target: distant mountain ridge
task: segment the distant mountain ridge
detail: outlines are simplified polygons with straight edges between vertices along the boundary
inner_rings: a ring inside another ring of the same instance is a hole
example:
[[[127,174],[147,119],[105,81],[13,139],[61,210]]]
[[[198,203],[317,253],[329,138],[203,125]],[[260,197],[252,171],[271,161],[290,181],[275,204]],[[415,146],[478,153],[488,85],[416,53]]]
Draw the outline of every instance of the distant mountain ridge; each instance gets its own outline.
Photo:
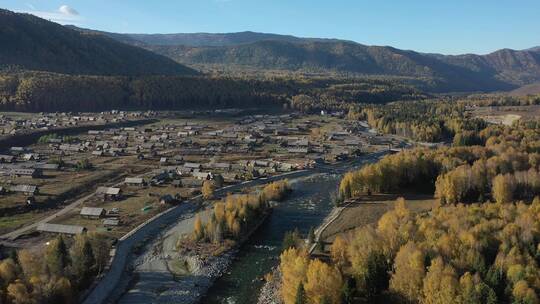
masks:
[[[191,66],[204,70],[221,69],[228,71],[243,70],[265,71],[269,70],[317,73],[331,73],[349,76],[366,75],[407,77],[421,80],[424,89],[436,92],[458,92],[512,90],[524,85],[540,82],[540,46],[524,50],[503,49],[486,55],[465,54],[458,55],[427,54],[385,46],[369,46],[350,41],[335,39],[303,38],[287,35],[247,32],[216,34],[206,33],[184,34],[123,34],[103,32],[69,26],[62,26],[28,14],[15,13],[0,9],[0,70],[34,70],[68,74],[137,76],[146,75],[194,75],[198,73]]]
[[[90,31],[104,34],[116,39],[135,44],[170,46],[176,46],[180,45],[194,47],[206,47],[213,46],[217,47],[224,46],[233,46],[271,40],[295,43],[302,43],[311,41],[330,42],[347,41],[345,40],[326,38],[304,38],[291,35],[287,35],[267,33],[263,33],[248,31],[229,33],[182,33],[160,34],[115,33],[106,32],[76,27],[77,26],[69,25],[67,27],[84,31]]]
[[[102,35],[86,32],[76,31],[29,14],[16,13],[6,10],[0,9],[0,70],[30,70],[72,74],[107,75],[193,75],[198,73],[194,70],[186,67],[168,58],[143,49],[126,44]]]
[[[358,74],[421,77],[433,78],[441,91],[490,91],[515,89],[520,86],[540,81],[540,47],[523,50],[504,49],[485,55],[466,54],[456,55],[429,54],[397,49],[389,46],[369,46],[350,41],[334,39],[300,38],[295,36],[248,32],[221,34],[198,33],[192,34],[123,34],[100,32],[103,34],[126,43],[136,45],[173,59],[180,63],[188,65],[219,65],[231,67],[248,67],[258,69],[272,69],[298,71],[352,73]]]

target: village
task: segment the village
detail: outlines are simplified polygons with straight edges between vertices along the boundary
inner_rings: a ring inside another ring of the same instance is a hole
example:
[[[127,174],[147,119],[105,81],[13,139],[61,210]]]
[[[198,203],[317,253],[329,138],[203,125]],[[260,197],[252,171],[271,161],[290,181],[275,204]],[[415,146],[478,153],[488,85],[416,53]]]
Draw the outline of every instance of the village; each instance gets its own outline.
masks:
[[[113,240],[121,237],[156,214],[201,194],[204,183],[208,181],[216,188],[269,177],[297,170],[307,170],[354,158],[361,154],[403,145],[399,140],[381,136],[370,130],[366,123],[341,119],[342,113],[322,113],[318,115],[306,115],[298,113],[279,115],[216,116],[208,118],[186,118],[174,113],[112,112],[103,114],[109,121],[131,117],[153,117],[153,122],[144,125],[114,128],[92,129],[80,134],[65,136],[52,130],[38,139],[35,143],[25,147],[6,147],[0,156],[0,208],[2,212],[0,231],[1,239],[24,247],[38,240],[45,241],[56,234],[74,235],[89,231],[103,232]],[[89,115],[63,114],[57,120],[69,122],[93,121]],[[41,117],[19,124],[26,126],[45,120]],[[2,115],[2,123],[11,120]]]
[[[18,112],[0,114],[0,140],[10,136],[28,134],[37,131],[52,131],[67,128],[90,126],[99,126],[114,123],[118,123],[142,119],[148,119],[155,116],[156,112],[149,111],[145,112],[137,111],[129,112],[123,111],[114,110],[97,113],[82,113],[78,114],[70,113],[16,113]]]

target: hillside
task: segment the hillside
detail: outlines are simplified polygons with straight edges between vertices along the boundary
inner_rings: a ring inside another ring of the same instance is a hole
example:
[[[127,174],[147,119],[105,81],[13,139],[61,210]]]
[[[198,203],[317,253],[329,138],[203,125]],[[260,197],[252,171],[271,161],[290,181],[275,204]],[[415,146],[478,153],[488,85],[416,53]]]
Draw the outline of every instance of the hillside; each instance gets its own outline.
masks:
[[[196,34],[117,34],[100,32],[108,36],[130,44],[137,45],[187,65],[220,67],[243,69],[252,69],[298,71],[322,73],[328,72],[347,73],[366,75],[384,75],[428,78],[433,81],[433,91],[485,91],[510,90],[528,84],[540,81],[540,50],[536,48],[520,51],[505,49],[485,55],[477,55],[471,54],[452,56],[437,54],[428,54],[402,50],[386,46],[368,46],[349,41],[333,39],[300,38],[293,36],[247,32],[223,34],[200,33]]]
[[[261,33],[249,31],[230,33],[183,33],[161,34],[136,34],[126,33],[124,34],[99,31],[76,27],[69,24],[67,27],[83,31],[89,31],[106,35],[118,40],[133,44],[146,45],[179,46],[177,45],[196,47],[219,46],[232,46],[242,44],[248,44],[267,40],[297,43],[303,43],[312,41],[327,42],[332,42],[343,41],[336,39],[312,38],[302,38],[290,35],[285,35],[266,33]]]
[[[540,80],[540,50],[534,48],[532,49],[520,51],[508,49],[502,49],[486,55],[476,55],[472,54],[453,56],[438,56],[438,59],[449,64],[462,67],[468,70],[478,72],[487,75],[492,75],[505,82],[518,86],[529,84]]]
[[[498,78],[497,72],[490,70],[473,70],[464,65],[459,65],[431,56],[411,51],[405,51],[389,47],[367,46],[350,42],[317,42],[295,43],[280,41],[261,41],[250,44],[218,47],[199,47],[148,45],[144,47],[157,53],[164,55],[184,64],[193,65],[205,64],[241,67],[253,67],[261,69],[277,69],[293,71],[351,73],[365,75],[385,75],[429,78],[434,82],[433,89],[437,91],[485,91],[506,90],[514,88],[515,84]]]
[[[112,75],[185,75],[196,74],[196,72],[170,59],[143,49],[125,44],[105,36],[86,32],[76,31],[46,20],[27,14],[20,14],[5,10],[0,10],[0,70],[32,70],[71,74]]]
[[[509,92],[509,95],[514,96],[520,96],[535,95],[540,94],[540,82],[536,82],[538,83],[535,83],[523,86],[517,89],[513,90]]]

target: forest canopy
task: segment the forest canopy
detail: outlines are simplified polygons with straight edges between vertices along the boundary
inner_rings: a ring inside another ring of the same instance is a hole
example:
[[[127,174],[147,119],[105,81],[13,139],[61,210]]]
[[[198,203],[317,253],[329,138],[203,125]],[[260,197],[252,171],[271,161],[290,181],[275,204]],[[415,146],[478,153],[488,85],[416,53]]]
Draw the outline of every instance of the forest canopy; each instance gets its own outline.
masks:
[[[313,78],[307,79],[286,77],[265,79],[218,77],[203,76],[199,77],[169,76],[142,76],[138,77],[70,75],[30,72],[0,75],[0,110],[37,112],[42,111],[97,111],[115,109],[134,109],[175,110],[204,108],[209,109],[237,107],[242,108],[290,107],[307,112],[323,109],[346,109],[350,103],[384,103],[397,100],[411,100],[425,98],[422,93],[394,79],[343,79]],[[304,100],[297,96],[305,96]]]

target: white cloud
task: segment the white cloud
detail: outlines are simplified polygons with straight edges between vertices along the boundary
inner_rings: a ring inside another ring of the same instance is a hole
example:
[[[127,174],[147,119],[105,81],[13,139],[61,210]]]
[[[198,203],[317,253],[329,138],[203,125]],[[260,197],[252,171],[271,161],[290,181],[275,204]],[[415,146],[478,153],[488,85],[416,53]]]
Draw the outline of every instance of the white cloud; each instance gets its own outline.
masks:
[[[78,16],[79,14],[76,10],[66,5],[63,5],[57,10],[61,13],[65,15],[74,16]]]
[[[62,5],[55,11],[41,11],[31,8],[33,9],[23,12],[25,13],[29,13],[47,20],[62,24],[70,24],[79,25],[84,18],[73,8],[66,5]]]

